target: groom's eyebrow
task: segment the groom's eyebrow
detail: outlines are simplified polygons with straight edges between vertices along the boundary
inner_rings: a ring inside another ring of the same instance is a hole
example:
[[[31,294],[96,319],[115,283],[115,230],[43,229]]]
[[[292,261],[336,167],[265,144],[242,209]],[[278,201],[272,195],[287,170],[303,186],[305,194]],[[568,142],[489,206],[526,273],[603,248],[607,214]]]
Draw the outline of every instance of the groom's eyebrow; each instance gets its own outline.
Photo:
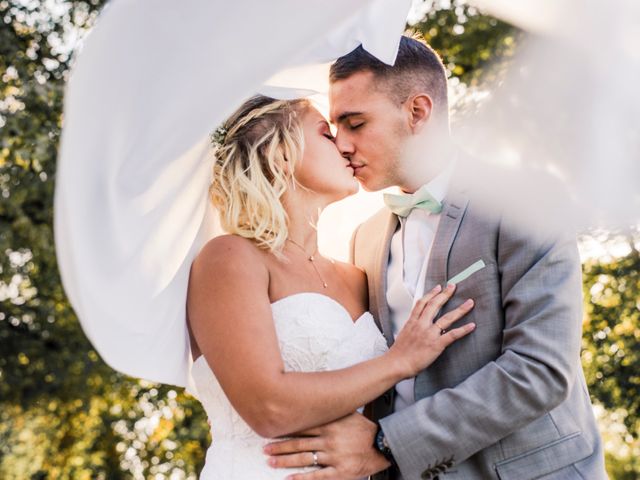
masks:
[[[362,112],[354,111],[349,111],[341,114],[334,123],[338,124],[343,122],[349,118],[353,116],[363,115],[362,114]]]

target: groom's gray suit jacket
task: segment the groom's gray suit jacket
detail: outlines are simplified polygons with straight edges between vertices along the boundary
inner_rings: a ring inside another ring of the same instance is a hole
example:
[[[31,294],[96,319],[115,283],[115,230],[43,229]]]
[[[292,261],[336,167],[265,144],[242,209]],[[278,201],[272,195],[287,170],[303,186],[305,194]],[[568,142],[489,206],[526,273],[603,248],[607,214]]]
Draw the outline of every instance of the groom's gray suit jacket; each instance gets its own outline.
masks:
[[[393,414],[394,394],[392,390],[368,406],[369,415],[379,420],[404,480],[430,479],[449,480],[459,479],[544,480],[576,479],[601,480],[606,478],[602,446],[580,362],[582,307],[581,271],[575,236],[551,238],[524,232],[511,224],[504,215],[487,213],[474,202],[466,189],[453,184],[446,199],[429,259],[425,291],[443,283],[481,259],[486,266],[458,283],[457,291],[442,313],[456,307],[469,297],[475,300],[475,308],[455,326],[474,321],[478,325],[474,332],[450,346],[438,359],[415,378],[415,404]],[[352,262],[367,272],[371,311],[390,345],[393,341],[386,295],[386,278],[391,238],[398,225],[397,217],[386,208],[358,227],[354,234],[351,248]],[[392,468],[372,478],[378,480],[397,478],[397,470]]]

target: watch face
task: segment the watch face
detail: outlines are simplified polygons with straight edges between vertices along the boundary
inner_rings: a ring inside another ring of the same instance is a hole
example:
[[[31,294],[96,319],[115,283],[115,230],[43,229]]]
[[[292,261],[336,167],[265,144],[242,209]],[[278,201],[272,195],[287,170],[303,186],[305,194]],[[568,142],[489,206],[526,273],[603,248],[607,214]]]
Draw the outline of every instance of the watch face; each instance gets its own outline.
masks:
[[[381,429],[376,436],[376,445],[379,451],[387,458],[392,454],[384,432]]]
[[[382,437],[382,441],[383,445],[386,450],[390,451],[390,447],[387,441],[386,436],[383,435]]]
[[[386,449],[388,449],[388,447],[384,433],[381,429],[377,434],[376,437],[376,445],[379,451],[383,453],[384,454]]]

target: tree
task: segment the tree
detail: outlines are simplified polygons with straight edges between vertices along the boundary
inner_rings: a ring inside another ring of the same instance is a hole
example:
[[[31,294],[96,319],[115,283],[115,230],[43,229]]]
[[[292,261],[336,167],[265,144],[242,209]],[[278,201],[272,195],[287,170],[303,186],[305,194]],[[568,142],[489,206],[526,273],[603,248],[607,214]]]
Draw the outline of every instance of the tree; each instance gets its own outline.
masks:
[[[626,233],[614,232],[608,234],[609,240],[613,239],[628,245],[628,253],[622,257],[587,261],[583,264],[585,317],[583,335],[582,363],[594,404],[603,406],[607,410],[606,421],[623,424],[627,429],[610,440],[616,445],[615,450],[609,451],[607,457],[610,473],[617,478],[636,478],[640,471],[640,434],[640,374],[637,367],[640,362],[640,253],[637,248],[639,233],[631,231]],[[604,435],[614,436],[605,430]]]
[[[427,42],[440,54],[452,77],[470,86],[494,81],[515,54],[517,46],[526,34],[517,28],[496,18],[484,14],[461,0],[455,0],[448,6],[428,10],[422,19],[409,27],[422,35]]]
[[[182,471],[192,476],[201,468],[204,450],[209,442],[204,413],[196,400],[182,392],[132,379],[113,371],[101,360],[84,335],[62,289],[56,263],[52,227],[56,153],[60,136],[63,90],[71,60],[68,39],[90,27],[104,1],[60,1],[55,13],[37,1],[0,1],[0,65],[1,69],[0,102],[0,294],[0,478],[128,478],[134,471],[137,476],[163,471]],[[145,428],[150,422],[157,424],[150,436]]]
[[[201,468],[210,439],[205,414],[198,402],[181,390],[130,378],[112,370],[103,362],[87,340],[62,289],[56,262],[52,229],[56,154],[61,128],[64,84],[71,64],[72,39],[83,34],[93,23],[105,0],[60,0],[49,5],[35,0],[0,0],[0,357],[0,479],[110,478],[144,478],[157,474],[194,477]],[[639,263],[637,249],[629,255],[608,263],[592,262],[585,265],[586,316],[583,359],[593,398],[612,411],[624,410],[626,426],[637,440],[638,416],[638,377],[632,372],[638,356]],[[457,0],[450,5],[432,10],[412,27],[422,33],[443,57],[453,81],[473,86],[500,74],[504,62],[508,62],[524,34],[512,26],[485,15]],[[636,462],[609,458],[617,479],[640,471]]]

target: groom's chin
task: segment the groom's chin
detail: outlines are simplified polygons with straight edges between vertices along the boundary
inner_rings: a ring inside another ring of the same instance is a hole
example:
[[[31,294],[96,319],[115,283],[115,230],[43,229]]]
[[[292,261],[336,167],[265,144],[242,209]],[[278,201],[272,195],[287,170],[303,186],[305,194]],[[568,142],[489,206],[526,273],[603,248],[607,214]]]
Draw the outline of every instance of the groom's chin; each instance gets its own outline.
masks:
[[[357,179],[361,189],[367,192],[376,192],[382,190],[382,188],[380,188],[375,185],[369,184],[360,179]]]

